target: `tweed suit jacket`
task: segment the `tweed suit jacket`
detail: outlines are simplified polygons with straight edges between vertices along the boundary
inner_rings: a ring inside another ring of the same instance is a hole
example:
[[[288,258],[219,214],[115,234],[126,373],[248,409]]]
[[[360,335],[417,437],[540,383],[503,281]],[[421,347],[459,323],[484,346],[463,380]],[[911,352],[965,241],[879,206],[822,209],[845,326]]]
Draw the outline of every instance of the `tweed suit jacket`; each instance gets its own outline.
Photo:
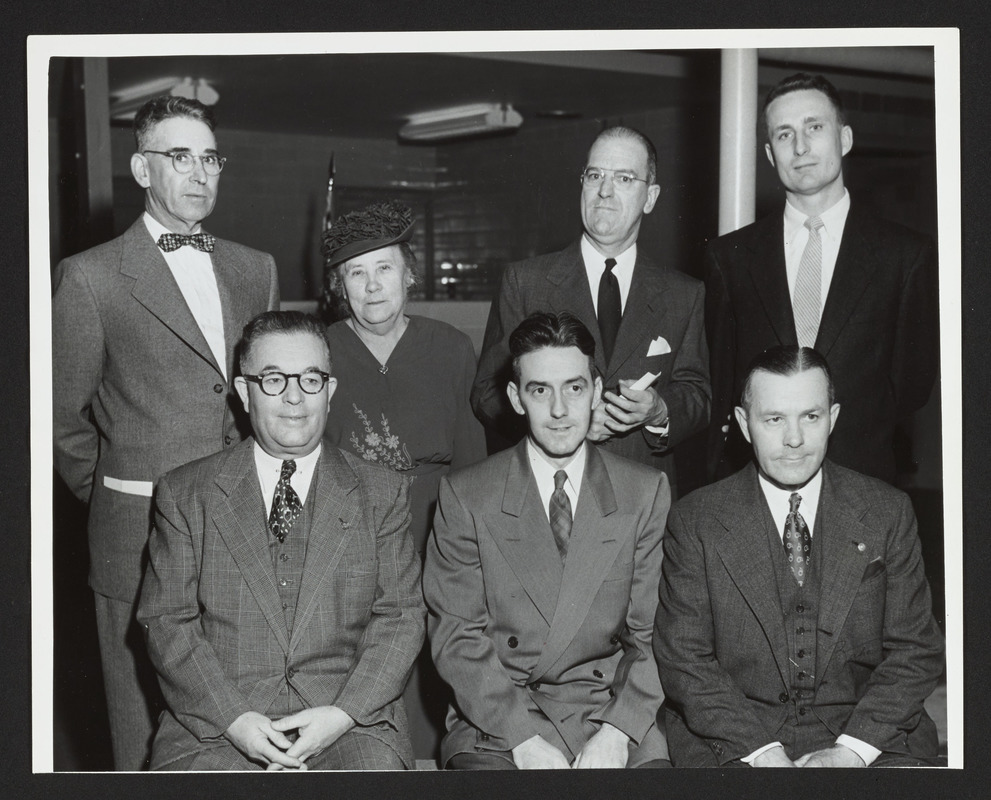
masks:
[[[90,584],[95,591],[112,598],[136,603],[151,518],[151,497],[109,489],[104,480],[153,482],[169,470],[243,439],[234,416],[241,412],[225,379],[158,247],[140,217],[124,234],[114,240],[61,261],[54,272],[53,323],[54,432],[55,468],[75,495],[89,505]],[[227,353],[226,374],[231,380],[235,374],[234,349],[244,325],[257,314],[278,307],[278,279],[272,256],[219,238],[211,257],[219,291]]]
[[[559,554],[528,462],[525,442],[443,478],[432,536],[428,542],[423,582],[432,652],[439,674],[453,689],[455,701],[447,716],[448,731],[441,745],[442,764],[459,752],[507,751],[538,733],[572,760],[602,721],[610,723],[632,737],[630,765],[668,756],[663,738],[653,722],[663,695],[649,646],[662,555],[661,538],[670,500],[668,476],[590,445],[564,567]]]
[[[660,373],[653,386],[669,407],[670,424],[667,437],[659,437],[641,428],[611,438],[601,446],[607,450],[665,471],[675,485],[672,448],[707,425],[710,401],[708,354],[703,324],[704,292],[702,283],[673,269],[663,269],[638,249],[631,285],[611,360],[606,364],[597,320],[579,241],[562,251],[507,265],[498,296],[491,307],[471,397],[476,416],[486,425],[514,441],[524,433],[520,417],[513,412],[506,395],[506,386],[512,376],[507,338],[523,319],[535,311],[568,311],[576,315],[593,335],[596,343],[595,363],[606,388],[616,389],[620,379],[638,380],[645,372]],[[662,336],[671,348],[668,354],[647,356],[652,340]]]
[[[674,766],[719,766],[741,758],[774,741],[797,718],[795,706],[788,701],[789,652],[766,525],[766,504],[753,464],[727,479],[691,493],[672,508],[664,541],[664,560],[653,646],[666,696],[667,735]],[[936,756],[936,728],[922,706],[943,670],[943,641],[933,618],[913,511],[907,496],[885,483],[826,462],[812,543],[821,564],[812,710],[834,737],[845,733],[890,753]]]
[[[893,433],[897,422],[926,404],[937,374],[939,346],[937,269],[933,244],[928,237],[882,219],[855,201],[850,207],[815,346],[831,366],[841,412],[828,446],[831,461],[893,483],[895,476]],[[706,259],[706,323],[711,361],[713,405],[709,434],[707,463],[710,479],[736,471],[749,461],[751,449],[728,416],[739,399],[749,363],[761,351],[772,346],[798,343],[785,268],[782,213],[778,212],[709,243]]]
[[[270,555],[267,516],[255,465],[252,438],[238,446],[177,469],[161,479],[156,499],[155,526],[149,542],[149,563],[138,612],[168,707],[153,745],[152,768],[226,741],[219,737],[244,711],[265,713],[287,681],[306,706],[336,705],[354,718],[357,724],[392,746],[409,766],[411,755],[401,694],[425,634],[419,563],[409,532],[409,481],[393,471],[366,462],[324,442],[310,492],[314,494],[313,512],[292,632],[289,636]]]

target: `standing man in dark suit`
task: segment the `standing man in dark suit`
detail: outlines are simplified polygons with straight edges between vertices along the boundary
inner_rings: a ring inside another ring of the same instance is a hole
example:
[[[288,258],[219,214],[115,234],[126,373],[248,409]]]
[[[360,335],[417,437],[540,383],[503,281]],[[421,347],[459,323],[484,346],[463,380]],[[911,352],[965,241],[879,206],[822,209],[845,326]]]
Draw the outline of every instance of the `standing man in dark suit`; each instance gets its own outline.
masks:
[[[524,432],[503,391],[509,378],[508,336],[525,317],[536,311],[570,311],[592,332],[596,346],[595,365],[604,382],[603,402],[595,409],[588,437],[608,450],[665,471],[675,487],[673,447],[707,424],[710,396],[707,353],[703,327],[704,290],[701,283],[673,269],[659,266],[638,250],[636,242],[642,218],[652,210],[661,190],[656,181],[656,150],[643,134],[625,126],[605,129],[592,144],[582,176],[581,208],[584,236],[563,251],[508,265],[503,274],[499,294],[491,308],[470,402],[482,423],[514,441]]]
[[[230,402],[234,344],[248,319],[279,304],[277,274],[272,256],[203,233],[201,223],[213,210],[224,159],[218,152],[211,109],[193,100],[163,96],[148,102],[136,115],[134,128],[137,150],[131,158],[132,175],[145,190],[146,211],[121,237],[60,262],[54,273],[53,338],[55,468],[73,493],[89,506],[90,585],[94,591],[102,662],[116,769],[143,770],[161,697],[133,617],[151,520],[152,492],[158,478],[172,468],[240,441]]]
[[[594,338],[577,318],[565,312],[557,314],[536,313],[522,322],[509,337],[513,376],[507,390],[513,409],[527,421],[528,435],[517,446],[444,477],[426,559],[423,584],[431,646],[438,672],[452,687],[456,701],[447,714],[447,734],[441,744],[442,765],[456,769],[514,769],[667,766],[667,747],[654,721],[663,696],[649,647],[662,555],[661,538],[671,497],[667,475],[607,452],[585,440],[601,400],[602,380],[594,372]]]
[[[933,618],[913,511],[907,496],[883,482],[824,461],[829,435],[840,415],[828,366],[816,351],[791,345],[773,348],[756,357],[747,375],[736,419],[754,451],[754,463],[725,480],[692,493],[675,505],[669,516],[653,645],[666,695],[667,736],[674,766],[934,766],[938,751],[936,728],[922,705],[936,685],[943,666],[943,641]]]
[[[410,532],[409,479],[322,442],[336,380],[330,376],[331,358],[323,324],[299,312],[271,312],[254,319],[244,330],[236,390],[250,416],[254,439],[175,470],[159,480],[149,562],[138,613],[169,709],[154,740],[151,768],[175,770],[290,769],[400,769],[413,766],[402,692],[425,635],[419,561]]]
[[[830,458],[837,463],[893,483],[896,473],[892,439],[897,424],[927,403],[938,367],[938,290],[934,246],[927,237],[878,217],[844,188],[842,159],[853,146],[853,131],[846,123],[839,94],[825,78],[801,73],[783,80],[767,94],[762,113],[767,135],[766,153],[786,191],[785,210],[710,242],[706,262],[706,322],[711,358],[713,405],[708,442],[708,477],[726,477],[749,460],[749,449],[729,419],[750,360],[763,349],[783,343],[814,347],[826,358],[835,373],[837,397],[845,409],[830,443]]]

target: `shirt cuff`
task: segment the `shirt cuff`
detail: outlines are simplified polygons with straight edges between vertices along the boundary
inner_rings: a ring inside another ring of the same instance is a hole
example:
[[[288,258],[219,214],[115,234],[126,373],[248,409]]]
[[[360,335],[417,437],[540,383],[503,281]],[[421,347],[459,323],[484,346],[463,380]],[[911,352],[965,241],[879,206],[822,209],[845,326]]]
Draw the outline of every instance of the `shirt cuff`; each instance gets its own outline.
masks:
[[[669,432],[670,421],[666,420],[662,426],[645,425],[647,431],[656,435],[663,436],[667,436]]]
[[[752,762],[763,753],[775,747],[784,747],[780,742],[776,741],[762,747],[745,757],[741,758],[742,762],[752,766]]]
[[[870,766],[878,757],[882,751],[871,745],[854,737],[844,734],[837,736],[836,744],[845,746],[855,752],[864,762],[866,766]]]

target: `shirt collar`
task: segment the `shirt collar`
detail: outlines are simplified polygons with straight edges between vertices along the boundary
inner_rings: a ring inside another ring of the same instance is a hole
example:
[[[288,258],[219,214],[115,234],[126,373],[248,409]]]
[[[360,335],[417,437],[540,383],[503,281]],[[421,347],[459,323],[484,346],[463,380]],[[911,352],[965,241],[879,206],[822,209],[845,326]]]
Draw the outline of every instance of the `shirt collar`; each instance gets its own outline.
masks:
[[[143,217],[146,228],[156,243],[162,234],[170,233],[175,233],[164,226],[145,210]],[[201,232],[201,228],[198,224],[194,233]]]
[[[802,498],[799,510],[808,525],[811,534],[814,530],[815,518],[822,486],[822,466],[816,473],[801,489],[782,489],[776,486],[758,472],[759,483],[773,518],[778,526],[780,531],[790,510],[790,496],[795,490]]]
[[[283,459],[273,456],[264,451],[256,440],[254,446],[255,463],[260,474],[275,472],[278,476],[281,472]],[[296,474],[302,476],[310,474],[315,467],[322,448],[322,443],[318,443],[317,447],[310,453],[293,459],[296,463]]]
[[[823,230],[827,236],[832,237],[840,236],[850,207],[850,198],[849,191],[844,188],[844,193],[840,200],[819,215],[823,223]],[[791,241],[804,227],[804,222],[809,216],[797,208],[786,199],[784,214],[785,236],[786,241]]]
[[[555,474],[560,468],[549,463],[546,458],[533,443],[528,435],[526,442],[528,459],[533,473],[538,486],[553,487]],[[577,497],[581,484],[586,461],[586,443],[582,442],[569,463],[563,468],[567,474],[575,496]]]
[[[601,272],[604,268],[604,263],[607,257],[602,255],[593,245],[587,233],[583,233],[581,240],[581,251],[584,263],[588,265],[594,264],[598,267],[597,271]],[[631,246],[617,256],[614,257],[617,263],[613,269],[614,273],[624,270],[632,270],[636,262],[637,248],[636,241]]]

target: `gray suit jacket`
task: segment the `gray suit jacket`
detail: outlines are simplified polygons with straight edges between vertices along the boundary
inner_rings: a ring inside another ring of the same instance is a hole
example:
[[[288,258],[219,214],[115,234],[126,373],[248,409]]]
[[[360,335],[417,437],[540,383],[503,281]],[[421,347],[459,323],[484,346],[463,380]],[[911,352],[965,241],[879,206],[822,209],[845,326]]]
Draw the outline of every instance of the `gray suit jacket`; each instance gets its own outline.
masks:
[[[168,706],[153,746],[152,765],[155,769],[202,749],[226,744],[222,733],[245,711],[265,713],[287,682],[307,706],[336,705],[399,753],[409,766],[412,760],[401,693],[425,636],[419,562],[409,532],[409,483],[406,478],[324,443],[311,489],[315,503],[291,637],[287,629],[268,546],[270,535],[250,438],[238,446],[177,469],[159,481],[154,529],[149,544],[149,563],[138,612]]]
[[[788,649],[774,568],[768,548],[763,496],[752,464],[730,478],[690,494],[672,508],[664,543],[664,562],[653,645],[667,699],[667,734],[674,766],[718,766],[743,757],[776,740],[795,712],[788,701]],[[936,731],[922,704],[935,687],[943,666],[943,640],[933,618],[913,512],[907,496],[880,481],[826,462],[813,540],[821,568],[813,711],[834,737],[843,732],[890,753],[936,756]]]
[[[667,472],[674,485],[672,448],[707,424],[710,400],[708,357],[703,325],[704,288],[700,282],[677,271],[660,267],[638,249],[630,291],[610,363],[605,362],[596,314],[578,241],[564,250],[508,265],[503,275],[498,298],[492,304],[471,397],[473,409],[481,421],[514,441],[524,433],[520,417],[514,413],[506,396],[506,386],[511,377],[508,337],[519,323],[534,311],[570,311],[584,323],[596,340],[596,365],[607,388],[616,388],[620,379],[638,380],[645,372],[661,373],[653,385],[667,405],[671,421],[668,436],[662,439],[641,428],[612,438],[603,445],[605,449]],[[647,357],[651,341],[662,335],[671,348],[669,354]]]
[[[122,236],[60,262],[54,273],[53,325],[54,435],[56,469],[74,494],[89,505],[90,585],[100,594],[131,602],[136,600],[151,517],[151,497],[108,489],[104,479],[153,482],[175,466],[217,451],[242,439],[235,423],[235,399],[157,246],[140,217]],[[234,348],[244,326],[253,316],[278,306],[278,282],[274,261],[269,255],[218,238],[212,260],[221,300],[227,356],[227,376],[234,377]]]
[[[631,765],[668,756],[664,741],[653,722],[663,696],[649,647],[662,554],[661,539],[671,496],[666,475],[590,446],[564,567],[559,554],[527,458],[525,441],[478,464],[451,473],[442,481],[433,534],[428,542],[423,582],[432,652],[439,674],[452,686],[456,702],[447,715],[448,732],[441,746],[442,764],[459,752],[506,751],[538,733],[572,759],[602,722],[609,722],[632,738]]]

